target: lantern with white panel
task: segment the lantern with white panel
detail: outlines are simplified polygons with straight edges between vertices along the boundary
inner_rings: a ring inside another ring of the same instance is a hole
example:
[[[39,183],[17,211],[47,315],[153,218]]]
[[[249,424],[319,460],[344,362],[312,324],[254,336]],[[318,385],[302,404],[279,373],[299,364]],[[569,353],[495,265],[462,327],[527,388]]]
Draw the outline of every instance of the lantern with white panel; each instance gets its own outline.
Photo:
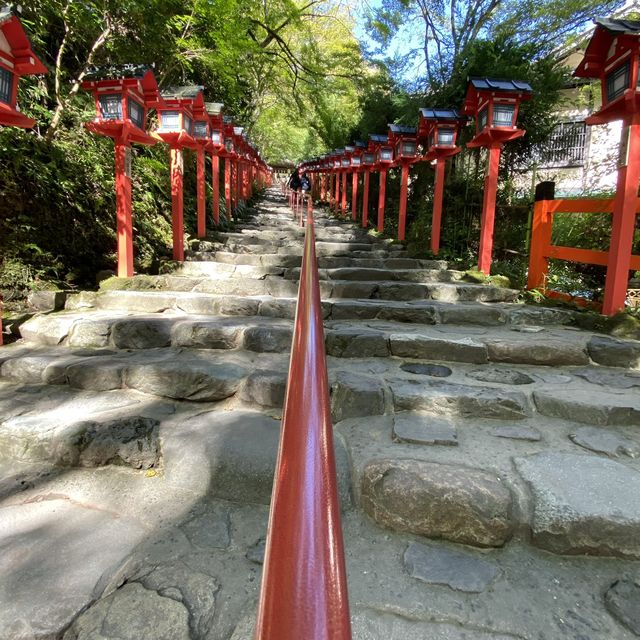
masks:
[[[625,307],[631,265],[633,242],[636,226],[637,197],[640,180],[640,21],[603,18],[596,20],[596,27],[584,53],[584,57],[573,74],[577,77],[599,79],[601,88],[601,108],[586,120],[588,125],[599,125],[621,119],[623,127],[619,147],[618,175],[612,222],[611,242],[608,254],[603,309],[604,315],[614,315]]]
[[[32,49],[30,41],[20,21],[21,7],[3,6],[0,10],[0,126],[15,126],[23,128],[32,128],[35,124],[35,120],[27,117],[21,113],[17,103],[18,84],[21,76],[47,73],[47,69],[36,56]],[[3,345],[1,316],[0,312],[0,345]]]
[[[221,103],[208,102],[204,104],[209,118],[210,142],[209,149],[211,156],[212,194],[212,203],[214,224],[218,225],[220,216],[220,205],[219,201],[220,195],[219,159],[220,153],[224,148],[223,121],[223,109],[224,105]]]
[[[117,273],[119,277],[132,277],[134,262],[133,256],[132,195],[132,179],[131,175],[132,157],[131,143],[154,145],[157,141],[146,130],[149,107],[158,101],[158,87],[152,70],[144,65],[126,64],[124,65],[93,68],[87,73],[81,86],[84,90],[91,91],[95,101],[96,113],[94,120],[84,125],[90,132],[114,139],[115,156],[116,216],[117,240]]]
[[[183,179],[184,167],[183,148],[198,149],[198,144],[194,137],[194,108],[199,111],[204,110],[203,86],[186,86],[170,88],[161,92],[156,108],[158,115],[158,126],[153,135],[158,139],[168,144],[170,148],[170,155],[172,203],[173,259],[179,261],[184,261],[184,218]]]
[[[528,83],[515,80],[507,80],[488,78],[470,78],[467,91],[461,113],[475,118],[476,126],[476,135],[466,146],[470,148],[483,147],[488,149],[488,159],[487,172],[485,180],[483,210],[481,224],[481,234],[478,261],[478,269],[488,275],[491,267],[496,198],[500,154],[504,143],[523,136],[525,131],[517,127],[517,119],[520,103],[531,98],[533,90]]]
[[[369,148],[374,151],[376,158],[375,168],[379,171],[379,193],[377,223],[377,229],[381,234],[384,230],[384,221],[386,194],[386,182],[388,169],[393,166],[393,147],[389,142],[388,135],[374,134],[370,134],[369,139]]]
[[[20,19],[21,7],[5,6],[0,9],[0,125],[32,128],[36,121],[21,114],[17,101],[18,85],[21,77],[27,75],[47,74],[47,69],[36,56]]]
[[[401,181],[399,207],[398,236],[398,240],[404,240],[405,238],[407,201],[408,197],[408,187],[409,169],[412,164],[416,162],[417,156],[417,135],[416,128],[393,124],[389,124],[388,140],[395,146],[395,166],[401,166]]]
[[[440,236],[444,188],[445,168],[447,159],[462,151],[460,147],[455,145],[462,126],[467,122],[467,118],[454,109],[442,109],[420,108],[419,113],[418,138],[424,145],[425,149],[424,160],[435,165],[435,173],[434,196],[431,231],[431,251],[435,254],[439,253],[440,243]]]

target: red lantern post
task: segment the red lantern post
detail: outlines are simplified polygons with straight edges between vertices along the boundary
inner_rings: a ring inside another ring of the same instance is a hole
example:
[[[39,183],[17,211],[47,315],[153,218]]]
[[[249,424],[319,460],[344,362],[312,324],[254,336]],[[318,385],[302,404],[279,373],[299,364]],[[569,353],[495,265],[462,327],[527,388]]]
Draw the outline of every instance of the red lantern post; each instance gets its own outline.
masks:
[[[351,200],[352,216],[353,221],[357,221],[357,200],[358,192],[359,170],[361,169],[362,163],[363,150],[366,145],[363,142],[355,141],[355,148],[351,155],[352,179],[352,196]]]
[[[206,189],[205,166],[205,152],[211,145],[209,116],[207,112],[202,92],[193,100],[192,109],[194,119],[193,126],[193,136],[197,144],[197,237],[202,238],[206,237]]]
[[[613,315],[624,308],[627,291],[636,219],[638,186],[640,182],[640,82],[639,66],[640,46],[640,22],[612,19],[597,19],[594,33],[574,74],[579,77],[601,79],[602,108],[585,121],[590,125],[601,124],[621,119],[623,125],[619,152],[617,185],[615,198],[602,313],[606,315]]]
[[[520,102],[531,98],[532,89],[527,83],[508,80],[497,80],[489,78],[471,78],[461,113],[475,117],[476,121],[476,135],[466,146],[470,148],[479,147],[486,147],[489,153],[487,174],[485,180],[484,197],[478,263],[478,269],[488,275],[491,267],[496,197],[500,154],[504,143],[524,135],[525,131],[517,128],[516,123]]]
[[[431,231],[431,250],[434,254],[438,254],[440,246],[440,237],[446,160],[460,152],[461,148],[456,146],[456,141],[462,124],[466,122],[467,118],[459,114],[457,110],[452,110],[420,108],[418,135],[426,150],[424,160],[435,164],[435,178],[433,207]]]
[[[233,125],[230,118],[225,117],[224,134],[224,150],[220,155],[225,159],[225,171],[224,178],[225,182],[224,186],[226,215],[228,221],[232,220],[232,166],[235,155],[233,132]]]
[[[333,166],[335,177],[335,185],[334,208],[336,214],[338,213],[340,206],[340,192],[341,170],[341,157],[343,150],[338,149],[334,152],[333,157]]]
[[[144,66],[136,65],[125,65],[118,67],[108,67],[94,70],[85,77],[82,88],[92,92],[96,107],[96,118],[84,126],[93,133],[113,138],[115,150],[116,221],[117,243],[117,273],[119,277],[131,277],[133,273],[133,258],[131,184],[131,143],[153,145],[157,141],[146,132],[146,121],[150,105],[155,104],[158,99],[158,88],[153,72]]]
[[[382,233],[384,229],[384,220],[386,193],[386,181],[388,168],[393,166],[393,147],[389,145],[388,137],[384,135],[370,134],[370,141],[374,143],[376,150],[376,168],[380,171],[379,184],[379,192],[378,211],[377,228],[378,232]]]
[[[362,228],[368,228],[369,195],[369,187],[371,170],[374,170],[376,162],[375,144],[371,140],[362,155],[362,166],[364,170],[363,189],[362,220]]]
[[[36,56],[32,49],[30,41],[23,28],[19,16],[21,11],[8,7],[2,7],[0,11],[0,126],[15,126],[25,128],[32,128],[36,121],[26,117],[18,110],[17,99],[18,84],[21,76],[47,73],[47,69]],[[0,345],[3,345],[1,313],[2,304],[0,300]]]
[[[395,146],[395,166],[401,166],[401,185],[399,207],[398,240],[404,240],[406,227],[406,214],[408,194],[408,185],[409,169],[411,165],[416,162],[417,147],[416,132],[416,128],[390,124],[388,137],[390,142]]]
[[[223,105],[220,103],[206,103],[206,108],[210,121],[210,133],[211,143],[209,148],[211,155],[212,187],[212,206],[213,218],[216,225],[219,225],[220,211],[220,202],[219,204],[220,192],[219,161],[220,154],[224,148],[223,117]]]
[[[170,166],[172,201],[173,259],[177,261],[184,261],[184,224],[183,177],[184,169],[183,148],[196,149],[198,145],[193,136],[193,103],[201,100],[202,86],[190,86],[174,88],[161,92],[161,97],[156,106],[159,119],[159,126],[153,134],[158,139],[168,144],[170,148]]]
[[[341,206],[341,214],[343,218],[346,216],[347,204],[347,174],[351,166],[351,153],[356,148],[349,146],[344,148],[340,161],[341,161],[341,180],[342,184],[341,187],[342,191]]]

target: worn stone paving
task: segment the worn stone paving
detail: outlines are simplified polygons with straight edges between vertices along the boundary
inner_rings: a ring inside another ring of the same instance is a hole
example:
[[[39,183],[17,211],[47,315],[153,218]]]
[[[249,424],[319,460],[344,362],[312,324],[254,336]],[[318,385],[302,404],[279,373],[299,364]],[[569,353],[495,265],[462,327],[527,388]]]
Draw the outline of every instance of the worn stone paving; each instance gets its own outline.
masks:
[[[370,236],[348,221],[316,211],[318,254],[354,638],[361,640],[627,640],[640,635],[640,343],[581,330],[574,311],[519,305],[516,291],[467,282],[443,261],[410,259],[402,245]],[[22,341],[0,348],[0,640],[54,639],[73,640],[248,640],[252,638],[304,234],[276,193],[271,191],[239,229],[192,242],[185,264],[168,263],[160,276],[110,280],[100,291],[70,295],[62,312],[38,314],[20,327]]]

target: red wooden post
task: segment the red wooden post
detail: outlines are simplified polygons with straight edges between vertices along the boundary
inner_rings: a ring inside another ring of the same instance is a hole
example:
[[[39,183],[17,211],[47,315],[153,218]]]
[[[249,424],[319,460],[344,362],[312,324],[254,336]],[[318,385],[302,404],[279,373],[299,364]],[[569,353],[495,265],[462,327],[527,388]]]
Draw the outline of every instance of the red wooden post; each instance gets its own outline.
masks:
[[[534,206],[528,275],[527,289],[545,289],[545,277],[548,272],[548,262],[547,251],[550,245],[552,237],[553,218],[548,209],[548,201],[544,200],[540,200],[535,202]]]
[[[611,238],[605,284],[603,307],[603,315],[612,315],[624,309],[626,299],[636,219],[638,186],[640,182],[640,112],[637,112],[623,121],[624,125],[622,133],[621,147],[628,150],[624,163],[618,170],[617,188],[614,203]]]
[[[182,148],[170,147],[171,169],[172,213],[173,251],[173,259],[177,261],[184,261],[184,255],[183,211],[183,153]]]
[[[231,158],[227,156],[225,159],[225,197],[226,217],[228,221],[231,221],[232,215],[231,185]]]
[[[379,189],[378,212],[377,229],[381,234],[384,230],[385,197],[386,195],[386,186],[387,168],[380,168]]]
[[[203,146],[198,146],[197,151],[197,237],[202,238],[206,237],[206,224],[205,213],[206,209],[205,204],[205,190],[206,186],[205,177],[205,150]]]
[[[340,173],[335,171],[335,199],[334,203],[335,209],[335,213],[338,213],[340,204]]]
[[[489,275],[492,261],[493,236],[494,228],[496,198],[498,178],[499,163],[501,152],[502,142],[493,142],[489,148],[488,167],[484,188],[483,209],[481,223],[481,234],[479,248],[478,270]]]
[[[364,173],[363,195],[362,218],[362,227],[367,229],[368,223],[368,214],[369,194],[369,190],[370,170],[366,169]]]
[[[402,164],[401,175],[401,184],[399,208],[398,240],[405,240],[406,215],[408,192],[408,186],[409,166],[406,162]]]
[[[116,211],[117,231],[117,277],[133,277],[132,205],[131,190],[131,148],[128,144],[116,141],[115,146]]]
[[[346,214],[347,202],[347,172],[343,170],[342,175],[342,193],[341,210],[341,214],[344,218]]]
[[[438,158],[436,162],[435,173],[435,180],[434,197],[431,234],[431,251],[437,255],[440,247],[440,239],[443,201],[446,158]]]
[[[306,235],[292,345],[292,350],[279,449],[274,479],[261,590],[254,640],[351,640],[351,632],[343,541],[337,488],[322,316],[314,243],[313,221],[309,215]]]
[[[212,200],[213,218],[216,225],[219,225],[219,199],[220,195],[219,173],[219,158],[217,154],[211,155],[212,184]]]
[[[358,182],[358,172],[353,170],[352,177],[352,220],[357,220],[357,204]]]

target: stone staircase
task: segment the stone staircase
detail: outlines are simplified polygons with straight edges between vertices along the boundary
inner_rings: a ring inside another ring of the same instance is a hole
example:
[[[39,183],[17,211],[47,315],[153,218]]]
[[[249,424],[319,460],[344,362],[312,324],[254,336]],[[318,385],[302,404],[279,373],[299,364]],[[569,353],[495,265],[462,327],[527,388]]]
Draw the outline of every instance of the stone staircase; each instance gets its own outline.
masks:
[[[443,261],[410,259],[400,244],[373,238],[351,224],[317,211],[316,235],[354,635],[355,639],[627,640],[640,634],[640,343],[580,330],[573,311],[519,305],[516,291],[467,282]],[[185,263],[168,265],[163,275],[108,280],[99,292],[70,296],[63,312],[37,315],[21,327],[22,340],[0,352],[0,640],[36,638],[242,640],[251,638],[287,370],[304,233],[275,193],[269,193],[241,229],[194,243]]]

